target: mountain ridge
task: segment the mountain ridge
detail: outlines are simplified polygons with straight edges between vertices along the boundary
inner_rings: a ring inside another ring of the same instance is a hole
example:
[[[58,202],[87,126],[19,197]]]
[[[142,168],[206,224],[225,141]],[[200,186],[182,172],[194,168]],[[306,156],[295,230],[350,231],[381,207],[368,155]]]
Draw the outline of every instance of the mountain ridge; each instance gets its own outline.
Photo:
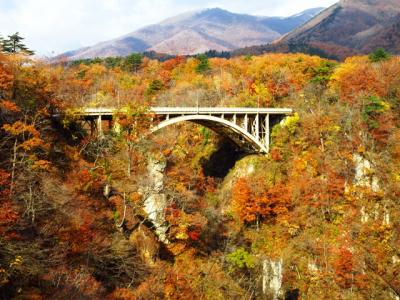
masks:
[[[166,19],[157,24],[149,25],[117,38],[91,46],[69,51],[61,55],[71,60],[87,58],[128,55],[133,52],[139,52],[152,51],[169,54],[192,55],[210,50],[225,51],[230,51],[238,48],[269,43],[279,38],[284,34],[303,23],[321,11],[321,7],[309,9],[290,17],[267,17],[233,13],[220,8],[211,8],[188,12]]]
[[[393,28],[397,28],[396,25],[400,19],[400,1],[396,0],[342,0],[328,8],[307,22],[275,41],[269,46],[265,47],[265,51],[283,51],[288,48],[297,49],[302,46],[318,49],[335,58],[342,59],[350,55],[369,53],[379,47],[383,47],[388,51],[395,53],[399,53],[400,45],[400,37]]]

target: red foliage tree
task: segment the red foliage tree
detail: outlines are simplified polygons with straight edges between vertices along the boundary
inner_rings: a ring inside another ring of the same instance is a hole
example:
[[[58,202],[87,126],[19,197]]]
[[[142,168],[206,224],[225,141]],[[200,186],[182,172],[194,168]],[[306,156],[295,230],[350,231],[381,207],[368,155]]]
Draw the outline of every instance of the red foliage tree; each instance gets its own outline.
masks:
[[[4,170],[0,168],[0,234],[4,234],[15,221],[19,218],[18,213],[14,209],[10,197],[10,174]]]
[[[346,247],[341,247],[338,251],[336,260],[334,261],[333,266],[335,274],[335,280],[338,285],[342,288],[349,288],[353,285],[354,277],[353,269],[354,265],[353,260],[353,255],[351,251]]]

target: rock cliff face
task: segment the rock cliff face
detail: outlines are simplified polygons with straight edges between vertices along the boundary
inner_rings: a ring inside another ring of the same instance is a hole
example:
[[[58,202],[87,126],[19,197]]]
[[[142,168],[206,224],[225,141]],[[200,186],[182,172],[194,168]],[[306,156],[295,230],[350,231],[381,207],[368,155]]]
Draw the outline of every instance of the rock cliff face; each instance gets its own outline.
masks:
[[[263,270],[262,276],[262,290],[264,295],[270,295],[272,300],[277,300],[282,293],[281,291],[283,274],[282,272],[283,268],[283,260],[281,259],[274,261],[269,259],[265,259],[262,266]]]
[[[377,192],[381,189],[378,182],[378,178],[374,175],[374,171],[371,162],[366,158],[358,154],[354,154],[353,158],[355,165],[355,172],[354,185],[358,186],[363,187],[371,188],[373,192]]]
[[[164,212],[167,205],[167,200],[166,195],[162,193],[164,186],[164,171],[166,167],[166,162],[150,158],[148,164],[148,179],[149,177],[148,185],[144,188],[142,192],[145,198],[144,203],[144,210],[147,214],[149,219],[152,223],[154,225],[155,231],[160,241],[167,244],[169,242],[166,236],[166,233],[168,229],[164,216]]]
[[[372,162],[362,155],[357,153],[353,155],[353,159],[355,166],[355,174],[353,184],[354,186],[362,189],[364,188],[378,194],[382,192],[382,189],[379,183],[379,180],[375,173],[375,168]],[[364,224],[371,220],[377,221],[381,219],[382,225],[387,226],[391,225],[390,209],[388,207],[385,200],[381,203],[375,203],[374,207],[368,209],[366,206],[362,206],[360,211],[361,217],[361,222]],[[358,196],[362,197],[362,194]]]

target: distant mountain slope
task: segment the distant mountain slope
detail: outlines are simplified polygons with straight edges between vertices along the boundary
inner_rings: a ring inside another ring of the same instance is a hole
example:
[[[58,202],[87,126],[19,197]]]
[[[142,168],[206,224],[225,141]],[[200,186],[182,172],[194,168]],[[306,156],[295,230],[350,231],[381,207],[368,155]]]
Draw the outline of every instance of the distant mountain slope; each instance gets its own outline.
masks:
[[[275,31],[283,35],[291,31],[301,25],[305,23],[314,17],[319,13],[325,9],[322,7],[318,7],[316,8],[312,8],[304,11],[298,14],[288,17],[283,18],[281,17],[267,17],[261,22],[265,25]]]
[[[392,53],[400,54],[400,15],[396,16],[398,17],[393,18],[391,22],[385,27],[381,29],[372,37],[371,36],[370,42],[364,45],[362,49],[366,52],[369,52],[375,49],[377,44],[378,45],[383,48]]]
[[[324,52],[328,56],[335,57],[341,59],[349,55],[360,54],[367,53],[379,47],[383,47],[394,53],[400,53],[400,35],[399,31],[400,21],[400,0],[341,0],[340,2],[332,6],[316,16],[302,26],[294,30],[279,40],[269,46],[265,47],[266,51],[272,50],[277,51],[299,51],[303,50]]]
[[[196,54],[209,50],[228,51],[239,48],[244,47],[269,43],[279,38],[284,34],[306,22],[322,10],[322,8],[316,8],[307,10],[294,16],[282,18],[278,17],[261,17],[234,13],[218,8],[214,8],[182,14],[166,20],[158,24],[148,26],[114,40],[102,42],[96,45],[68,52],[63,55],[70,59],[75,59],[114,56],[123,56],[135,52],[153,51],[170,54]]]

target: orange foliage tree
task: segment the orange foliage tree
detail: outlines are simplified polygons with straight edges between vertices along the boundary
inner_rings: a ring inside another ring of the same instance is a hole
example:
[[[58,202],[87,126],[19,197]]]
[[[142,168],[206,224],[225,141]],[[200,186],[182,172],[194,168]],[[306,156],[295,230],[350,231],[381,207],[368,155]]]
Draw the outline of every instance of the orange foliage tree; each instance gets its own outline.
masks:
[[[248,180],[244,178],[239,178],[235,183],[232,190],[232,201],[234,210],[242,221],[249,223],[256,221],[264,220],[268,218],[283,217],[288,214],[291,204],[291,192],[289,188],[282,183],[278,183],[269,187],[265,187],[260,180],[255,180],[251,185]]]

